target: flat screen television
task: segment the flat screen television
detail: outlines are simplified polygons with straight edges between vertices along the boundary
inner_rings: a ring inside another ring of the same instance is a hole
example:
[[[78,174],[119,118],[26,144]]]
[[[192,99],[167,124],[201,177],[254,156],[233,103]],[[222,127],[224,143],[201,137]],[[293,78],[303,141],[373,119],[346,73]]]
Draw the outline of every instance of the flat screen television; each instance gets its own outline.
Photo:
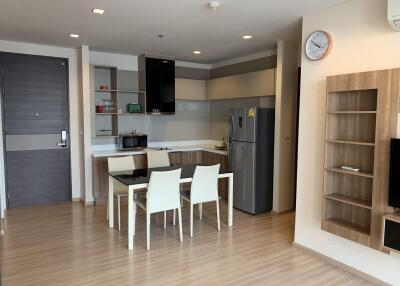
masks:
[[[390,146],[390,162],[389,185],[389,205],[396,208],[400,208],[400,139],[396,139],[392,138]]]

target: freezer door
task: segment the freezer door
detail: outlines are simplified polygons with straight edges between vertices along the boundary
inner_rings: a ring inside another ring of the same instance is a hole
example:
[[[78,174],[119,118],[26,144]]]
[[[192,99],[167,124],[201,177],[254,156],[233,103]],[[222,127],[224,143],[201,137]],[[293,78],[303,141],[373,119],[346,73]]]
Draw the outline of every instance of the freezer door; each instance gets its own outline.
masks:
[[[234,207],[250,213],[255,213],[255,207],[254,203],[255,189],[254,179],[255,171],[255,143],[249,143],[233,141],[231,144],[231,155],[230,153],[231,162],[230,162],[232,170],[234,173],[234,186],[235,190],[233,193],[233,203]]]
[[[243,125],[242,116],[240,115],[244,112],[239,108],[232,108],[231,110],[230,108],[229,127],[229,137],[230,141],[234,140],[235,141],[241,141],[241,129]]]

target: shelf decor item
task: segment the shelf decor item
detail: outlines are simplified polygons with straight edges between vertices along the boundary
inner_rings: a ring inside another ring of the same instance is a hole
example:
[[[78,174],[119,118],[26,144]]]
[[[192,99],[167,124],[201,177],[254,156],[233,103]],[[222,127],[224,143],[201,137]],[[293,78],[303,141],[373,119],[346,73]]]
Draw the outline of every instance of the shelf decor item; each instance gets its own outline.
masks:
[[[389,154],[390,139],[396,136],[397,130],[397,116],[399,109],[398,104],[400,96],[400,69],[395,69],[331,76],[327,77],[326,130],[322,221],[320,226],[323,230],[381,251],[386,251],[382,247],[382,219],[384,214],[393,212],[393,208],[388,206],[389,172]]]
[[[96,113],[103,113],[104,111],[104,106],[102,105],[96,105]]]
[[[127,106],[127,112],[132,113],[139,113],[141,112],[141,108],[140,104],[134,103],[129,103]]]
[[[104,112],[108,113],[112,113],[113,111],[113,102],[114,101],[105,99],[103,100],[104,108]]]
[[[100,85],[99,89],[102,91],[108,91],[109,90],[109,86],[107,85]]]

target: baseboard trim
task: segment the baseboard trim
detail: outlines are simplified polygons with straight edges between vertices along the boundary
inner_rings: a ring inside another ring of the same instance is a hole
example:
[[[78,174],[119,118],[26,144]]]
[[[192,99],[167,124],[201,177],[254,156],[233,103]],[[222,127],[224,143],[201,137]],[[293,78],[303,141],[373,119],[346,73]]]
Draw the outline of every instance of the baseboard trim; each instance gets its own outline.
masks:
[[[331,264],[336,266],[341,269],[357,276],[373,284],[384,286],[394,286],[378,279],[368,274],[350,266],[343,263],[335,260],[331,258],[312,249],[302,245],[295,242],[292,242],[292,246],[301,249],[319,257],[323,259]]]
[[[91,206],[95,205],[95,202],[94,201],[90,201],[88,202],[83,202],[85,206]]]
[[[4,218],[0,218],[0,235],[4,235],[5,234],[4,227]],[[1,286],[1,282],[0,284]]]
[[[273,210],[271,212],[272,215],[280,215],[288,213],[294,212],[294,210],[277,211]]]
[[[72,198],[72,202],[80,202],[81,200],[81,198]]]

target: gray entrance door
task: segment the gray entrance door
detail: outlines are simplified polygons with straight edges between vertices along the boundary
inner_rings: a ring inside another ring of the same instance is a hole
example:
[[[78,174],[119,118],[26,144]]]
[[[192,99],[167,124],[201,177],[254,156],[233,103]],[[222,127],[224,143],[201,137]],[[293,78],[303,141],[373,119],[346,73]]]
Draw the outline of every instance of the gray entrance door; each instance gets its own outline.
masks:
[[[6,182],[9,208],[47,204],[55,202],[69,201],[71,197],[70,168],[70,150],[68,142],[69,127],[68,88],[68,63],[67,59],[49,57],[5,53],[1,54],[3,94],[2,98],[6,169]]]

